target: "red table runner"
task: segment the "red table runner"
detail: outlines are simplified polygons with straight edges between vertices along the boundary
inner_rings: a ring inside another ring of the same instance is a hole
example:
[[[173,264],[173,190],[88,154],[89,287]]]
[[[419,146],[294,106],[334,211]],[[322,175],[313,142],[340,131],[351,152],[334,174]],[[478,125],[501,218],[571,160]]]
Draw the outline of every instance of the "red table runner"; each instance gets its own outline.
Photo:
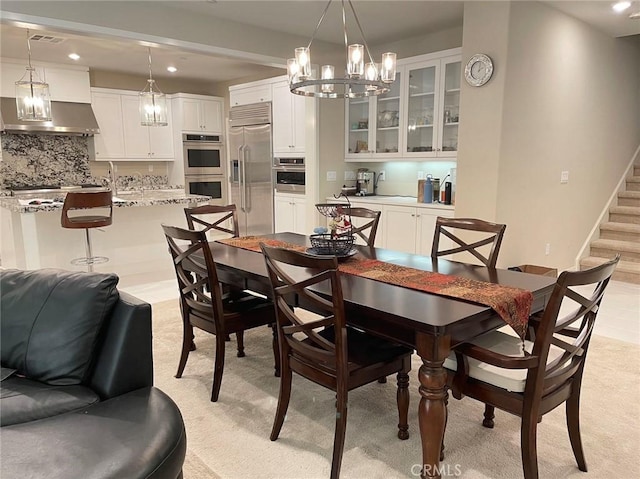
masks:
[[[341,272],[400,286],[448,297],[465,300],[491,307],[520,337],[524,339],[533,299],[532,293],[527,290],[455,276],[431,272],[366,258],[357,255],[339,264]],[[302,251],[308,249],[304,246],[258,236],[251,236],[218,240],[222,243],[253,251],[260,251],[260,242],[270,246]]]

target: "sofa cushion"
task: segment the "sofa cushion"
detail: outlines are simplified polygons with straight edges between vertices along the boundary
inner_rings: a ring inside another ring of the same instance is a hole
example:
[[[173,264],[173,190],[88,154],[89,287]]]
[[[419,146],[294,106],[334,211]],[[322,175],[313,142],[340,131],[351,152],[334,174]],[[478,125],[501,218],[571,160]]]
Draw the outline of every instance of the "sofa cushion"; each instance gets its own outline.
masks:
[[[5,426],[37,420],[65,413],[86,407],[99,401],[98,395],[89,388],[81,385],[59,386],[46,384],[21,377],[14,376],[2,381],[0,388],[0,426]]]
[[[117,275],[45,269],[36,271],[6,270],[0,271],[0,316],[2,317],[0,343],[1,366],[16,369],[20,375],[54,385],[69,385],[80,384],[87,379],[102,324],[111,311],[118,298],[117,285],[118,279]]]

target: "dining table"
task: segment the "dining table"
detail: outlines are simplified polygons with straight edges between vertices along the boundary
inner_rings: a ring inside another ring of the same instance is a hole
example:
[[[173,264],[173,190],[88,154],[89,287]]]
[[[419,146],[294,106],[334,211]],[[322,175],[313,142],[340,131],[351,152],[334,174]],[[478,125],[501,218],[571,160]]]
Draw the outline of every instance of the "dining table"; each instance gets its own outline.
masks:
[[[416,350],[422,361],[418,374],[420,400],[418,408],[419,428],[422,447],[422,462],[418,462],[422,477],[431,479],[440,478],[443,465],[440,460],[447,415],[447,373],[442,364],[455,346],[506,325],[505,321],[490,306],[351,274],[340,274],[348,324],[370,333],[408,346]],[[370,259],[414,269],[526,290],[532,294],[531,314],[542,311],[549,299],[555,284],[555,278],[465,263],[442,258],[434,258],[379,248],[356,246],[357,252],[353,257]],[[264,258],[260,251],[243,248],[213,240],[210,244],[220,281],[272,297],[272,293]],[[268,242],[310,247],[309,237],[294,233],[277,233],[261,236]],[[314,292],[329,295],[329,289],[317,284]],[[416,471],[416,464],[407,465],[407,471]]]

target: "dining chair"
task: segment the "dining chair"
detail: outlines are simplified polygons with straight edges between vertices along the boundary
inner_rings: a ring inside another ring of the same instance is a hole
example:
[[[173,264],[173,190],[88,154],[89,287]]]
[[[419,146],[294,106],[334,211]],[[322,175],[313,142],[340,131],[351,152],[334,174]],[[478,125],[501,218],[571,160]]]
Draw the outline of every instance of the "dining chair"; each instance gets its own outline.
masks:
[[[590,339],[605,290],[620,256],[618,254],[614,259],[589,270],[561,273],[543,313],[530,319],[537,323],[530,340],[522,341],[518,337],[498,331],[485,334],[472,342],[460,344],[444,363],[447,373],[447,384],[456,400],[468,396],[486,403],[483,426],[493,428],[495,407],[521,417],[521,455],[525,479],[538,479],[536,443],[537,425],[544,415],[566,402],[567,426],[571,445],[579,470],[586,472],[587,468],[581,439],[579,414],[581,385]]]
[[[273,442],[277,439],[283,425],[290,398],[293,372],[331,390],[336,393],[336,421],[332,462],[330,478],[335,479],[339,477],[345,440],[348,391],[375,381],[384,376],[397,372],[397,404],[399,416],[398,437],[403,440],[408,438],[409,377],[411,349],[365,333],[357,329],[347,326],[339,271],[336,257],[319,257],[300,252],[271,247],[261,244],[272,288],[276,312],[281,371],[280,388],[276,415],[270,437]],[[330,296],[322,297],[309,289],[323,282],[328,285]],[[299,316],[298,303],[320,316],[310,320]]]
[[[239,232],[238,219],[235,204],[221,206],[217,205],[204,205],[186,208],[184,210],[189,230],[201,230],[206,233],[221,234],[225,237],[239,237]]]
[[[345,208],[345,212],[353,218],[364,218],[371,219],[371,221],[359,226],[352,225],[352,229],[340,234],[343,235],[351,234],[359,236],[370,247],[374,247],[375,239],[381,215],[381,211],[377,211],[362,207],[352,207],[350,208]]]
[[[453,218],[437,217],[432,246],[432,250],[431,254],[432,258],[463,252],[467,252],[471,254],[489,268],[495,268],[495,267],[506,225],[493,223],[478,219],[468,218]],[[459,237],[457,230],[463,230],[486,234],[482,239],[469,243]],[[441,240],[443,236],[451,240],[454,244],[452,248],[440,250]],[[486,245],[491,245],[489,254],[485,255],[478,250]]]
[[[268,324],[273,330],[273,349],[276,375],[279,375],[279,360],[274,308],[271,302],[246,292],[241,295],[223,294],[219,284],[215,262],[204,231],[194,231],[166,225],[162,225],[172,258],[177,278],[180,295],[180,306],[183,324],[183,337],[181,353],[176,378],[181,378],[192,346],[194,327],[215,335],[216,339],[216,347],[211,402],[218,400],[223,373],[225,356],[225,338],[230,334],[235,333],[237,340],[237,357],[245,357],[243,331]]]

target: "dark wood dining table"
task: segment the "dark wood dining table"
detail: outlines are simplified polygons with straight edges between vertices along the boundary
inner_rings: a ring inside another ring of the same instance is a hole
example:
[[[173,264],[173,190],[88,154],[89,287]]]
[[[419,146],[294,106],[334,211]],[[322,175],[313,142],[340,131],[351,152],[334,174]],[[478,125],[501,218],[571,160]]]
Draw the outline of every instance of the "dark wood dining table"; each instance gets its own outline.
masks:
[[[506,324],[490,307],[403,287],[344,273],[341,277],[348,322],[366,331],[412,347],[423,360],[418,374],[420,399],[418,414],[422,448],[422,478],[440,478],[440,456],[446,421],[446,372],[442,365],[454,346]],[[480,266],[377,248],[361,246],[358,253],[369,258],[422,270],[457,276],[525,289],[533,294],[532,313],[543,310],[555,285],[555,278],[529,274],[503,269],[492,269]],[[262,253],[211,241],[210,246],[216,263],[220,281],[271,296],[271,290]],[[310,246],[307,236],[291,233],[278,233],[264,237],[295,244]],[[327,293],[320,288],[319,293]]]

